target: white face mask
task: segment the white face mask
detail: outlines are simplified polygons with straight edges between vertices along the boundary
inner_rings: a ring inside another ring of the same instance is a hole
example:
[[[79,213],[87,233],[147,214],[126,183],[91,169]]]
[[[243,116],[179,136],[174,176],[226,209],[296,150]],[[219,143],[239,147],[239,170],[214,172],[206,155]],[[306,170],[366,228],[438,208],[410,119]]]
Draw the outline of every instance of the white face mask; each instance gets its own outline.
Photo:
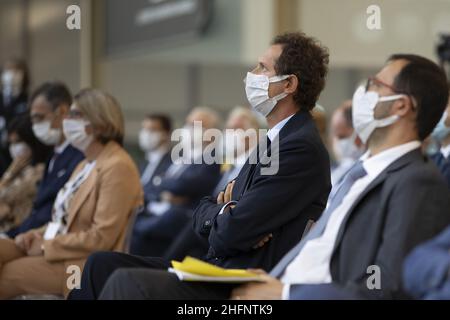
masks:
[[[377,92],[369,91],[366,92],[364,86],[360,86],[355,92],[353,97],[352,106],[353,125],[358,135],[363,143],[366,144],[369,138],[375,129],[392,125],[394,123],[399,119],[399,116],[395,115],[390,116],[383,119],[374,119],[374,110],[379,102],[393,101],[403,97],[406,95],[400,94],[380,97]]]
[[[6,95],[11,96],[15,96],[19,95],[22,87],[23,77],[23,72],[21,71],[9,70],[2,72],[1,82],[2,82],[3,93]]]
[[[93,142],[94,138],[93,136],[86,133],[85,127],[90,124],[87,120],[72,119],[63,119],[63,128],[64,134],[66,138],[71,144],[71,145],[80,150],[84,152],[89,146]]]
[[[139,145],[142,151],[147,152],[153,151],[154,150],[160,145],[162,138],[162,134],[159,132],[150,131],[146,129],[141,129],[140,133],[139,134]]]
[[[450,127],[447,127],[445,123],[448,116],[447,110],[446,112],[445,110],[440,120],[434,129],[431,135],[434,138],[440,142],[450,135]]]
[[[335,138],[333,140],[333,151],[335,155],[337,161],[341,161],[344,159],[349,159],[356,160],[363,154],[363,150],[357,147],[355,143],[356,136],[356,132],[349,137],[341,139]]]
[[[269,87],[270,83],[278,82],[289,78],[289,75],[274,76],[270,78],[265,75],[257,75],[248,71],[245,81],[246,86],[245,87],[247,98],[250,104],[253,108],[264,116],[267,117],[281,99],[285,98],[288,94],[284,92],[271,98],[269,97],[268,92]]]
[[[59,129],[51,128],[51,121],[47,120],[49,121],[44,121],[34,124],[33,123],[32,129],[36,137],[43,143],[47,145],[58,145],[61,140],[61,129]]]
[[[9,149],[10,154],[13,159],[16,159],[20,157],[24,157],[28,155],[30,153],[30,149],[27,144],[23,142],[18,142],[20,143],[14,143],[10,144]]]

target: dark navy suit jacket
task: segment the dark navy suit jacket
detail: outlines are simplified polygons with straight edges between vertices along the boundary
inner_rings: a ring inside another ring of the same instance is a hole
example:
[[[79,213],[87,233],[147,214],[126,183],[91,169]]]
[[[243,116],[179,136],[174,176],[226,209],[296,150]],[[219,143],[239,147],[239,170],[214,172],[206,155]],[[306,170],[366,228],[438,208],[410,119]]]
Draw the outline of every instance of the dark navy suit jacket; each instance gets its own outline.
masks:
[[[443,232],[436,237],[419,246],[409,255],[404,264],[403,280],[403,284],[407,292],[415,298],[422,299],[441,299],[450,300],[450,227],[447,227]]]
[[[167,170],[170,166],[172,164],[170,150],[162,157],[159,163],[153,173],[150,179],[143,187],[144,193],[145,205],[151,201],[155,201],[159,200],[159,198],[161,191],[161,184],[165,174]],[[149,162],[145,162],[145,163],[141,168],[141,175],[143,174]]]
[[[68,145],[62,153],[55,158],[52,171],[50,173],[48,170],[50,159],[47,163],[46,169],[42,180],[38,188],[38,192],[34,201],[32,211],[29,217],[19,226],[8,231],[7,233],[9,237],[14,237],[17,235],[42,226],[51,220],[51,217],[54,201],[59,191],[65,184],[80,161],[84,159],[84,155],[79,151],[70,145]]]
[[[309,112],[299,111],[284,125],[279,134],[279,171],[273,175],[263,175],[261,169],[264,163],[251,164],[247,161],[236,179],[231,198],[237,201],[237,205],[221,215],[218,215],[223,205],[217,203],[213,197],[204,198],[194,212],[194,230],[201,236],[207,239],[210,245],[205,261],[228,268],[261,268],[269,271],[300,239],[309,219],[317,220],[325,207],[331,187],[330,178],[330,163],[328,155],[312,118]],[[252,248],[269,234],[273,235],[270,241],[258,249]]]

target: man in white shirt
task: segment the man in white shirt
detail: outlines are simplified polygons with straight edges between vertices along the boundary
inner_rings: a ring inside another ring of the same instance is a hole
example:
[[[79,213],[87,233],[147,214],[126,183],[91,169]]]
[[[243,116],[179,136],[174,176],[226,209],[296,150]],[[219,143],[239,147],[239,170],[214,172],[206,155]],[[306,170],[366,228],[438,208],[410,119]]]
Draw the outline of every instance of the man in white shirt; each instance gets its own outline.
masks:
[[[435,235],[450,223],[450,193],[435,167],[426,161],[420,150],[421,143],[431,132],[444,111],[449,96],[445,74],[436,64],[424,58],[413,55],[392,55],[382,70],[363,87],[356,91],[353,100],[353,124],[362,141],[368,145],[368,151],[350,170],[336,190],[331,193],[327,207],[319,220],[308,235],[287,254],[269,274],[259,271],[265,279],[266,283],[252,283],[238,287],[231,292],[234,299],[332,299],[361,298],[389,299],[403,297],[401,282],[401,269],[403,259],[414,246]]]
[[[328,155],[310,113],[314,107],[324,86],[328,67],[328,50],[314,39],[302,33],[288,33],[277,37],[259,59],[255,68],[246,74],[245,89],[248,101],[252,108],[266,118],[270,131],[259,138],[261,143],[242,168],[238,176],[216,197],[205,197],[193,212],[193,224],[195,233],[208,242],[208,253],[202,260],[226,268],[242,268],[257,267],[269,271],[301,238],[300,230],[304,230],[310,219],[317,220],[324,208],[330,189],[330,172]],[[146,268],[142,279],[130,282],[127,273],[137,271],[125,269],[125,273],[120,273],[121,269],[129,266],[130,257],[97,254],[90,257],[83,272],[81,294],[84,298],[129,299],[155,298],[160,299],[189,299],[196,298],[211,299],[229,296],[231,287],[227,286],[180,282],[174,274],[154,269],[166,269],[170,266],[168,262],[161,264],[161,259],[151,258],[140,260]],[[135,283],[143,284],[137,292],[131,286]],[[99,294],[104,286],[104,295]],[[107,289],[109,282],[112,290]],[[96,279],[93,283],[87,279]]]

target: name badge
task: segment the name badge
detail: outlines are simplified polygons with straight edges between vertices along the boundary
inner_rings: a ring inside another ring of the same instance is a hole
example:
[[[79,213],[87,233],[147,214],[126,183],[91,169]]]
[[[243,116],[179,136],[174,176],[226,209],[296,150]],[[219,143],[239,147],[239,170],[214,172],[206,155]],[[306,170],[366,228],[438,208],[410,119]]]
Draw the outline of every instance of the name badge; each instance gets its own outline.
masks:
[[[44,234],[44,240],[50,240],[55,238],[59,231],[61,226],[61,223],[59,222],[50,222],[48,225]]]

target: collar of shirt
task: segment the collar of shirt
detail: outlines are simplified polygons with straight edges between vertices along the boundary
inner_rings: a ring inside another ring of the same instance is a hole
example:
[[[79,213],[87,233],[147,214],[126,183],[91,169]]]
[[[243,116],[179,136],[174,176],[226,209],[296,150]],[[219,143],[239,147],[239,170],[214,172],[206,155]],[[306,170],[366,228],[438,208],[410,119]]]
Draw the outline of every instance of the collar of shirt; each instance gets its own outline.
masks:
[[[162,146],[157,149],[146,154],[146,160],[151,164],[159,162],[162,157],[168,152],[169,148],[166,146]]]
[[[421,144],[419,141],[415,140],[398,146],[387,149],[378,154],[374,156],[370,156],[370,151],[367,152],[359,159],[363,161],[363,165],[369,176],[376,176],[382,172],[386,168],[395,161],[404,155],[411,151],[415,149],[420,148]]]
[[[292,115],[291,115],[277,123],[276,125],[267,132],[267,136],[272,142],[275,137],[276,137],[284,126],[294,115],[293,113]]]
[[[444,158],[448,159],[450,155],[450,144],[444,147],[441,147],[440,152],[443,154]]]
[[[66,148],[67,148],[70,143],[68,140],[65,140],[62,144],[54,147],[54,152],[58,154],[59,154],[63,153]]]

